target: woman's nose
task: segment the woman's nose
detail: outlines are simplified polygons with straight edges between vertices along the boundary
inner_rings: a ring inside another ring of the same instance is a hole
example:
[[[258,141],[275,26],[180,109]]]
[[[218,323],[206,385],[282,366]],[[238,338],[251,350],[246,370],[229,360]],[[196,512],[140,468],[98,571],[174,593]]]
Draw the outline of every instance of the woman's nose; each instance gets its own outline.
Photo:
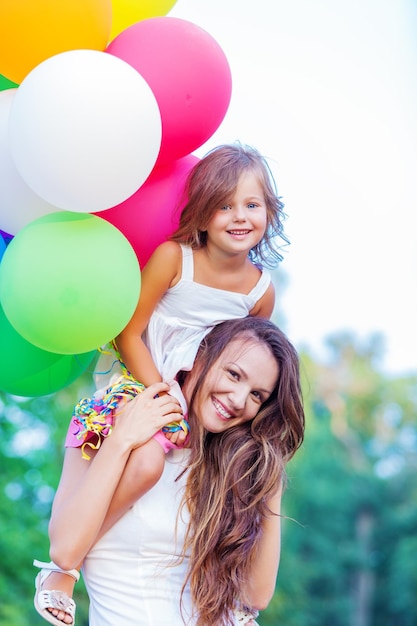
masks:
[[[242,387],[234,390],[232,394],[230,399],[234,410],[237,411],[242,411],[245,407],[248,395],[246,389]]]

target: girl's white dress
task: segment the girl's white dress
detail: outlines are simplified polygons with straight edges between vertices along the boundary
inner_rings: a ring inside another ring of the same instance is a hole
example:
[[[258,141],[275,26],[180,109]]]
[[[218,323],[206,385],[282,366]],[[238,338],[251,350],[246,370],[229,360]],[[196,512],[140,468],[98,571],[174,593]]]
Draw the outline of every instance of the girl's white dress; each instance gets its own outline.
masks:
[[[143,338],[164,381],[171,384],[179,370],[191,370],[201,340],[214,326],[228,319],[243,318],[247,316],[260,298],[264,295],[271,282],[270,272],[263,269],[258,282],[248,295],[210,287],[194,282],[194,271],[193,252],[190,247],[181,245],[182,255],[182,274],[178,283],[167,291],[157,305],[150,319]],[[113,383],[122,373],[115,353],[110,352],[101,356],[96,367],[96,384],[98,389]]]

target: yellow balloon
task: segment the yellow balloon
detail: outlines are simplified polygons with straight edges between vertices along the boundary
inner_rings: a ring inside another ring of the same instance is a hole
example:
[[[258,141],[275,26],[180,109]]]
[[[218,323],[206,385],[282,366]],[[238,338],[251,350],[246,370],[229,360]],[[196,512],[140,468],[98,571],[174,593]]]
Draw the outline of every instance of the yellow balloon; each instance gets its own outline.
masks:
[[[103,52],[108,43],[112,21],[112,0],[0,0],[0,74],[19,84],[32,69],[48,58],[62,52],[78,49],[91,49]]]
[[[176,3],[176,0],[112,0],[113,15],[110,40],[114,39],[118,34],[133,24],[139,21],[153,17],[163,16],[167,14]]]

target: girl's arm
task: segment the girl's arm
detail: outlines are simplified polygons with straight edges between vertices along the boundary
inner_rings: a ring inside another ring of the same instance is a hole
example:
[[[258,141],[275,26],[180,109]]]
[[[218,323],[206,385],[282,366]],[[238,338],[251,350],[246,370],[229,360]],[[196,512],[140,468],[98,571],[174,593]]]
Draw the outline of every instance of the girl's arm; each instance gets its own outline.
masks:
[[[140,297],[135,311],[131,319],[125,328],[116,338],[116,345],[123,361],[132,375],[146,386],[161,380],[161,376],[156,367],[148,349],[142,339],[142,335],[156,306],[167,290],[179,280],[182,264],[180,247],[177,243],[168,241],[162,244],[155,250],[142,272]]]
[[[62,474],[54,501],[50,523],[51,558],[63,569],[67,570],[78,566],[98,537],[106,517],[110,505],[118,486],[131,452],[145,443],[164,425],[178,418],[180,408],[176,400],[167,395],[155,396],[168,390],[166,383],[156,383],[127,403],[123,408],[110,437],[106,438],[90,461],[84,460],[78,448],[70,448],[66,450]]]
[[[254,562],[246,594],[251,607],[258,610],[264,610],[268,605],[274,593],[280,558],[281,536],[281,520],[280,516],[282,492],[281,487],[273,497],[269,500],[269,506],[274,515],[270,514],[263,522],[263,531],[258,553]]]
[[[275,301],[275,290],[273,284],[271,282],[266,292],[258,301],[250,312],[250,315],[253,316],[269,319],[271,318],[274,309]]]

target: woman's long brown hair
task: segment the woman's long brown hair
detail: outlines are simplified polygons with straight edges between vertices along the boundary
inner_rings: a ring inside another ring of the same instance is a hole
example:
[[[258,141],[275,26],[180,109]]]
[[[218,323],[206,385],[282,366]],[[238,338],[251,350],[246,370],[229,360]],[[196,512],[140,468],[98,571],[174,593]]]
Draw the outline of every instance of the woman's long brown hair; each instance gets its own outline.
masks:
[[[263,519],[271,513],[267,503],[283,481],[285,465],[303,441],[304,429],[304,415],[299,374],[299,365],[297,353],[284,334],[270,320],[248,317],[243,319],[227,321],[215,327],[202,342],[191,374],[185,374],[182,382],[192,390],[189,406],[189,416],[191,423],[191,458],[188,470],[184,504],[189,509],[190,518],[183,553],[191,555],[186,583],[190,585],[193,606],[195,611],[196,626],[220,626],[232,624],[232,614],[238,603],[248,604],[244,592],[261,537]],[[276,388],[252,421],[231,428],[220,434],[209,433],[200,426],[193,407],[198,406],[198,397],[207,373],[229,343],[235,339],[254,341],[268,346],[278,365],[279,373]]]

